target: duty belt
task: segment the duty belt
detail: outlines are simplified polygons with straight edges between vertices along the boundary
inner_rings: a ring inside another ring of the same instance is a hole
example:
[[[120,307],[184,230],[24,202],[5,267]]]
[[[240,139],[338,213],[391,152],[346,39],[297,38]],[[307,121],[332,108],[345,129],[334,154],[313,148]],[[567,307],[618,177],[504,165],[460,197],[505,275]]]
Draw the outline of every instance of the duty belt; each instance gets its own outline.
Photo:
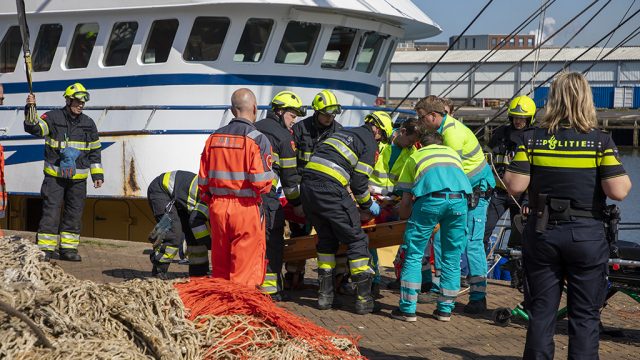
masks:
[[[433,192],[426,195],[427,197],[438,198],[447,199],[445,198],[456,199],[462,199],[464,194],[460,193],[456,193],[438,192]]]

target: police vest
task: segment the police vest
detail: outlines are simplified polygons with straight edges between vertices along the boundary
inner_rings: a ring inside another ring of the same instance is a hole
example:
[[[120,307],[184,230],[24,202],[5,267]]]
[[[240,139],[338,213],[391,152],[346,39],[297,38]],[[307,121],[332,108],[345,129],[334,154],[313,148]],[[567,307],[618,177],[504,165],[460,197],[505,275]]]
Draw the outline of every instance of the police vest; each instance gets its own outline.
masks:
[[[398,180],[401,171],[406,161],[415,150],[414,146],[407,148],[403,148],[400,154],[390,170],[389,168],[389,164],[392,152],[392,145],[388,144],[380,144],[379,151],[379,157],[369,178],[370,185],[374,193],[385,195],[394,191],[395,184]]]

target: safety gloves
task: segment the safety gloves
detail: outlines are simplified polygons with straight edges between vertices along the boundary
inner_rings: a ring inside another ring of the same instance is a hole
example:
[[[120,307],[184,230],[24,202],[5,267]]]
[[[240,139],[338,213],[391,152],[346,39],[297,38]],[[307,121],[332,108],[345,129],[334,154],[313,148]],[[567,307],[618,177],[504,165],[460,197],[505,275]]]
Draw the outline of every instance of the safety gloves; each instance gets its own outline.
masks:
[[[72,179],[76,172],[76,160],[80,154],[80,150],[70,147],[65,147],[61,152],[60,170],[61,170],[62,177],[68,179]]]
[[[374,201],[369,209],[370,213],[374,216],[378,216],[380,213],[380,208],[379,204],[375,201]]]

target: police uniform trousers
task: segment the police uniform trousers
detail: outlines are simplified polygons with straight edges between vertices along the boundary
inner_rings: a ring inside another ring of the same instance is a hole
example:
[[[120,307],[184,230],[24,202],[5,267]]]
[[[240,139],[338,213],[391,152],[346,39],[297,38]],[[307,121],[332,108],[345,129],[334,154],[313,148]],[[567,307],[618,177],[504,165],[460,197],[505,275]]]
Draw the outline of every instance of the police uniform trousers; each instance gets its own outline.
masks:
[[[318,236],[317,251],[320,258],[322,254],[335,254],[338,250],[340,242],[346,244],[351,276],[363,272],[374,273],[369,265],[370,257],[368,248],[369,240],[361,227],[360,215],[355,203],[345,187],[323,177],[316,177],[310,178],[305,175],[302,180],[301,187],[301,198],[305,214],[316,230]],[[335,256],[327,263],[332,263],[331,268],[335,268]]]
[[[496,188],[492,195],[492,197],[487,210],[487,217],[484,235],[484,245],[487,252],[489,250],[491,245],[489,240],[499,220],[508,209],[511,222],[511,230],[508,245],[510,247],[520,247],[522,244],[521,237],[518,231],[514,231],[515,227],[513,219],[520,211],[518,206],[504,189]],[[519,201],[522,201],[522,197],[520,197]]]
[[[465,246],[466,238],[467,201],[465,197],[459,198],[433,198],[427,195],[419,198],[415,201],[410,219],[407,224],[404,236],[405,258],[401,274],[401,293],[399,305],[401,311],[407,313],[415,313],[417,300],[422,284],[422,263],[428,240],[431,236],[436,225],[440,222],[440,264],[441,268],[439,294],[437,306],[441,312],[451,313],[455,305],[455,299],[458,294],[460,285],[460,256]]]
[[[283,207],[278,199],[267,195],[262,196],[265,215],[266,241],[266,252],[267,264],[265,278],[261,288],[262,292],[268,294],[274,294],[282,290],[283,286],[282,281],[281,274],[283,262],[284,240],[284,230],[285,220]]]
[[[600,309],[604,304],[608,282],[607,278],[609,250],[605,235],[603,221],[590,218],[577,218],[573,221],[553,224],[551,220],[544,234],[540,234],[535,231],[536,218],[531,216],[525,229],[523,255],[526,280],[525,293],[526,308],[529,315],[529,322],[523,359],[552,359],[554,355],[554,337],[557,312],[566,278],[567,294],[569,350],[568,359],[598,359]]]
[[[467,215],[467,224],[468,240],[466,246],[466,250],[467,260],[470,278],[469,280],[470,288],[470,301],[479,301],[485,298],[486,294],[486,286],[487,284],[486,277],[488,269],[487,266],[486,254],[483,240],[484,236],[487,210],[489,202],[486,198],[480,198],[476,209],[469,209]]]
[[[41,194],[43,201],[42,216],[40,220],[37,237],[37,242],[40,249],[44,251],[55,251],[59,238],[60,240],[60,252],[77,252],[80,236],[83,210],[86,197],[86,180],[75,180],[59,178],[45,175],[41,188]],[[60,210],[63,206],[62,218],[60,222]]]
[[[151,256],[152,263],[159,265],[164,273],[168,269],[169,265],[178,253],[184,239],[189,236],[192,244],[195,240],[189,226],[189,215],[178,211],[177,206],[174,204],[168,213],[172,221],[172,228],[164,237],[161,244],[155,248]],[[159,222],[165,213],[168,205],[172,200],[170,196],[162,186],[161,178],[157,178],[148,186],[148,201],[157,222]]]

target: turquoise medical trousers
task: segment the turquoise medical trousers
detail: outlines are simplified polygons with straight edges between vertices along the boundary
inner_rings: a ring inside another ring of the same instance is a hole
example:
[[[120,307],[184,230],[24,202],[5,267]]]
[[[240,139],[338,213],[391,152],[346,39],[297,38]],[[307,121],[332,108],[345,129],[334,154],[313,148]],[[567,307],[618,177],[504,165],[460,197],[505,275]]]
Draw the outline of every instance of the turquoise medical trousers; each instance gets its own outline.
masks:
[[[487,210],[489,203],[487,199],[481,198],[476,208],[472,210],[468,210],[467,218],[468,236],[468,240],[466,246],[470,279],[469,278],[470,288],[470,301],[481,300],[486,297],[486,287],[487,283],[486,276],[488,270],[487,265],[486,254],[483,241]]]
[[[464,248],[466,241],[467,202],[465,198],[457,199],[444,199],[425,196],[417,199],[414,204],[412,214],[407,224],[404,236],[404,245],[406,249],[405,260],[401,274],[401,295],[399,306],[401,311],[407,313],[415,313],[418,294],[421,288],[422,280],[422,260],[426,245],[436,224],[440,223],[441,274],[440,281],[440,293],[437,306],[440,311],[450,313],[454,307],[460,284],[460,255]]]

